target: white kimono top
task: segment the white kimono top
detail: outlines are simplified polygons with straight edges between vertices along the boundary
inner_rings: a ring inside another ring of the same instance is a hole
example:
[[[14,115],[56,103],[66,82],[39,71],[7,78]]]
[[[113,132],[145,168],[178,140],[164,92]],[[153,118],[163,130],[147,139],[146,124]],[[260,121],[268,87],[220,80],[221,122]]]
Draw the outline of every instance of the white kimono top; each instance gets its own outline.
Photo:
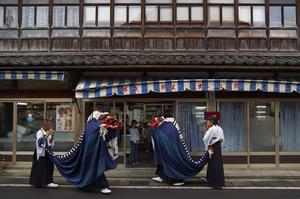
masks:
[[[208,129],[205,134],[203,138],[204,146],[205,144],[205,150],[208,150],[208,146],[212,145],[220,140],[221,144],[224,144],[224,135],[223,131],[221,127],[217,125],[214,125]]]
[[[43,137],[47,134],[45,130],[42,127],[41,129],[37,131],[36,136],[36,151],[37,159],[38,161],[39,157],[45,157],[45,149],[43,147],[39,146],[38,141],[39,139]],[[52,137],[52,135],[49,135],[47,139],[47,143],[48,145],[53,147],[54,145],[54,141],[53,139],[51,143],[50,141]]]

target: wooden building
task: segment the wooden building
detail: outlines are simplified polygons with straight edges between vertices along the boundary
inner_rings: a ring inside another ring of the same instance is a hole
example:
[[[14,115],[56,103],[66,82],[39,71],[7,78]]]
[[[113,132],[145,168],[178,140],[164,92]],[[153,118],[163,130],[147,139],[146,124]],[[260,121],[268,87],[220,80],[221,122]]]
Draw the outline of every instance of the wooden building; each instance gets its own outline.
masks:
[[[299,166],[300,160],[300,73],[300,1],[294,0],[0,0],[0,159],[7,161],[17,161],[30,160],[34,145],[34,133],[44,119],[53,119],[53,124],[56,129],[56,150],[63,152],[71,146],[84,128],[85,120],[94,107],[100,107],[104,110],[116,112],[125,126],[129,126],[133,118],[139,122],[141,130],[141,138],[139,154],[141,165],[153,165],[152,153],[148,151],[147,134],[142,134],[142,127],[148,123],[150,118],[158,114],[175,117],[178,121],[185,135],[187,144],[193,155],[200,156],[203,150],[202,136],[204,113],[208,111],[219,111],[221,115],[221,123],[225,133],[224,161],[227,165],[286,167]],[[121,156],[120,163],[126,164],[126,156],[130,151],[128,144],[129,136],[125,128],[120,134],[119,141]]]

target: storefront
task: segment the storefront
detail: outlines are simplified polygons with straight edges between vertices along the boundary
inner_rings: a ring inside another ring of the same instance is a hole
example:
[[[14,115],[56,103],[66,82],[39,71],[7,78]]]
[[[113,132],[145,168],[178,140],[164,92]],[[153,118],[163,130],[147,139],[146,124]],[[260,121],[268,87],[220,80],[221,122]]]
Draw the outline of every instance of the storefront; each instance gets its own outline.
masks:
[[[138,157],[141,166],[149,166],[153,165],[154,158],[149,146],[147,129],[152,117],[159,115],[176,118],[185,136],[187,145],[193,156],[200,156],[204,149],[202,139],[205,126],[204,115],[206,111],[218,111],[221,115],[220,123],[225,133],[224,160],[227,165],[232,166],[244,167],[248,166],[255,167],[289,167],[299,165],[300,152],[298,134],[298,123],[300,103],[299,96],[299,83],[287,81],[230,80],[189,79],[183,80],[158,80],[150,81],[117,79],[108,81],[102,79],[98,81],[92,80],[83,80],[77,86],[76,98],[83,98],[83,105],[86,118],[93,108],[97,107],[103,110],[116,113],[126,128],[119,135],[119,145],[122,156],[122,163],[127,164],[130,151],[129,143],[130,137],[128,130],[133,120],[138,121],[140,132],[140,139]]]
[[[69,78],[67,74],[66,79],[64,72],[26,71],[0,71],[1,90],[0,107],[0,153],[1,161],[31,161],[32,156],[35,146],[35,133],[42,125],[45,120],[51,120],[53,127],[56,132],[56,151],[63,151],[72,146],[76,137],[76,127],[75,122],[78,116],[72,98],[72,93],[65,90],[68,86],[65,85]]]
[[[299,125],[300,113],[299,82],[266,80],[266,81],[242,79],[184,79],[178,76],[171,79],[152,77],[145,80],[133,77],[134,72],[125,74],[121,77],[95,73],[93,77],[85,76],[78,83],[74,94],[68,85],[61,86],[68,83],[71,78],[69,73],[65,73],[65,80],[53,81],[38,79],[24,79],[22,75],[15,79],[2,78],[3,85],[7,87],[13,82],[17,82],[18,92],[17,96],[12,89],[2,93],[0,101],[0,144],[0,155],[2,161],[31,161],[31,156],[34,149],[35,135],[36,130],[40,128],[45,119],[50,119],[56,132],[55,136],[56,144],[55,148],[58,153],[63,153],[69,149],[77,139],[84,128],[86,119],[95,107],[117,114],[125,128],[119,131],[118,136],[120,151],[119,163],[124,164],[129,167],[128,160],[130,152],[130,136],[128,130],[133,120],[138,121],[140,136],[138,156],[139,167],[146,167],[153,166],[154,161],[149,124],[152,117],[159,115],[176,118],[185,136],[187,145],[193,156],[200,156],[203,151],[202,137],[205,126],[204,115],[206,111],[218,111],[221,115],[220,123],[225,132],[224,161],[228,166],[239,167],[289,167],[299,165],[300,150]],[[30,85],[32,90],[27,90]],[[41,87],[46,89],[41,91]]]

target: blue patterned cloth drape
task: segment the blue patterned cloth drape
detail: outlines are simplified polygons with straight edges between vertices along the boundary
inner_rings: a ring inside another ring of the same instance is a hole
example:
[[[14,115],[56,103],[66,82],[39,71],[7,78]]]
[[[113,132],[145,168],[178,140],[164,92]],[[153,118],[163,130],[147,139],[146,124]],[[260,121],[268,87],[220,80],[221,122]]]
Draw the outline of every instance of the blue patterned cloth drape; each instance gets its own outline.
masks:
[[[171,122],[164,122],[156,128],[153,129],[153,138],[155,146],[156,164],[158,165],[162,165],[164,170],[163,169],[164,175],[171,179],[184,179],[192,177],[199,173],[204,167],[208,160],[208,153],[206,152],[203,157],[202,157],[197,161],[193,161],[190,156],[188,150],[187,150],[183,140],[181,140],[179,136],[178,131],[175,127]]]
[[[82,188],[90,185],[96,181],[105,171],[110,170],[116,168],[116,163],[109,154],[106,141],[109,139],[104,140],[103,136],[99,132],[100,125],[100,121],[95,119],[90,120],[92,121],[87,122],[85,131],[82,135],[78,143],[66,154],[62,156],[55,156],[49,147],[45,149],[50,155],[51,160],[53,161],[61,175],[65,177],[69,182],[78,187]],[[110,129],[108,129],[108,136],[110,133]],[[112,131],[112,134],[115,134],[114,131]]]

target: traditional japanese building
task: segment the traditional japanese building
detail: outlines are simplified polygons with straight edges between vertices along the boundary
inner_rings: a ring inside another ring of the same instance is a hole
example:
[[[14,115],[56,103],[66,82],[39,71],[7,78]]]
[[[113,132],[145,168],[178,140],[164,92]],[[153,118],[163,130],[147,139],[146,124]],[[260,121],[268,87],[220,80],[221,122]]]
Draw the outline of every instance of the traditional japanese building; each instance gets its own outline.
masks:
[[[220,122],[225,134],[224,163],[230,166],[257,166],[286,167],[299,166],[300,160],[300,31],[300,1],[292,0],[0,0],[0,157],[2,161],[31,161],[31,156],[34,149],[35,133],[45,119],[52,119],[55,130],[56,151],[65,151],[71,147],[83,130],[87,117],[95,107],[100,107],[105,111],[115,112],[126,128],[134,119],[139,123],[141,135],[138,158],[141,166],[153,166],[153,155],[151,151],[150,134],[145,127],[155,115],[171,116],[176,118],[185,136],[187,145],[194,156],[200,156],[204,148],[202,141],[205,112],[220,112],[221,116]],[[120,162],[126,165],[126,156],[130,152],[128,131],[124,128],[119,134]]]

